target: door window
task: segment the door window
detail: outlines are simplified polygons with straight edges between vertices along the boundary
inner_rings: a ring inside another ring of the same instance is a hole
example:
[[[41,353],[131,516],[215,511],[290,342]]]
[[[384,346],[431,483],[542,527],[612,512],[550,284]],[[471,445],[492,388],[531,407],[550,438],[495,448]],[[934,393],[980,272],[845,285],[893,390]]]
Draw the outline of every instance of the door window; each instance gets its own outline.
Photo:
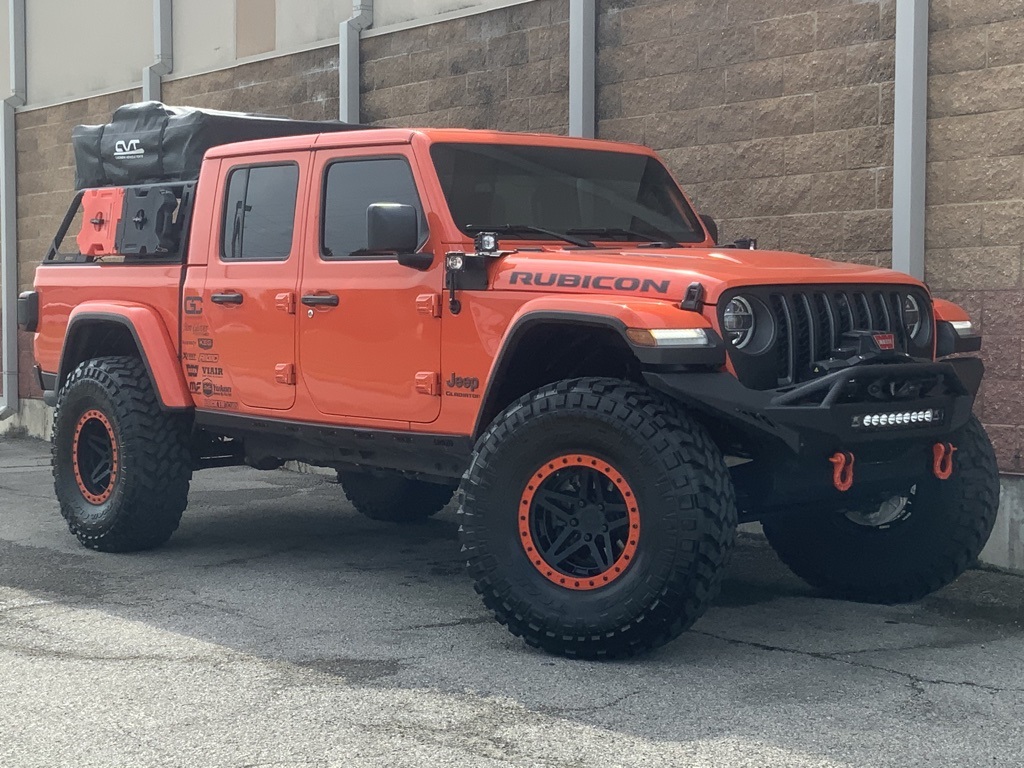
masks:
[[[335,162],[328,166],[326,173],[322,215],[321,256],[327,260],[367,258],[367,209],[373,203],[398,203],[413,206],[419,213],[421,244],[426,240],[426,222],[409,163],[403,158],[393,157]]]
[[[285,261],[291,253],[298,185],[298,166],[294,164],[235,168],[229,174],[222,232],[222,259],[230,261]]]

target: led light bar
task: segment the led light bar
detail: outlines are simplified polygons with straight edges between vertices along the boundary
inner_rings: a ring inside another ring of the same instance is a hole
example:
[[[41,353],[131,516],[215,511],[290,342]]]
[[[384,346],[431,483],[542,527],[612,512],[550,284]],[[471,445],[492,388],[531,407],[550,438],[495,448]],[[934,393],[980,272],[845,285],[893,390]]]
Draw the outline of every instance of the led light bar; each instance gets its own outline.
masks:
[[[854,416],[852,420],[852,428],[882,428],[916,426],[923,426],[931,424],[940,424],[943,420],[943,411],[939,409],[926,409],[922,410],[898,412],[867,414]]]

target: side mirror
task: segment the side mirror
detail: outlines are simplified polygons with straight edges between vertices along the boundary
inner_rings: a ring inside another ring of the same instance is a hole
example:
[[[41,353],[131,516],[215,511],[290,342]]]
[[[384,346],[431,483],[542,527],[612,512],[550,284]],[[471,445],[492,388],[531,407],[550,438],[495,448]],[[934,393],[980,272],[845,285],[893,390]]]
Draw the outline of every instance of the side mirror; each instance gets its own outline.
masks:
[[[395,203],[373,203],[367,209],[367,250],[371,252],[384,253],[395,253],[400,264],[422,270],[428,268],[433,261],[433,253],[416,253],[419,242],[419,214],[413,206]]]
[[[700,218],[715,244],[717,245],[719,241],[719,231],[717,223],[713,217],[707,214],[700,214]]]

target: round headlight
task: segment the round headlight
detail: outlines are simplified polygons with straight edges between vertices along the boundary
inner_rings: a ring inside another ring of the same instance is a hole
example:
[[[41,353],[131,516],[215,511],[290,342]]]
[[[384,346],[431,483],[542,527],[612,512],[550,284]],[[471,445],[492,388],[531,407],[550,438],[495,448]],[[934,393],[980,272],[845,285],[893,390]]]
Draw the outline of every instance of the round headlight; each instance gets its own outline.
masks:
[[[726,337],[738,350],[747,346],[753,338],[755,330],[755,316],[753,308],[747,299],[737,296],[729,301],[724,311],[723,320],[723,330]]]
[[[919,302],[915,296],[908,294],[903,298],[903,321],[905,330],[909,338],[916,338],[922,330],[922,314]]]

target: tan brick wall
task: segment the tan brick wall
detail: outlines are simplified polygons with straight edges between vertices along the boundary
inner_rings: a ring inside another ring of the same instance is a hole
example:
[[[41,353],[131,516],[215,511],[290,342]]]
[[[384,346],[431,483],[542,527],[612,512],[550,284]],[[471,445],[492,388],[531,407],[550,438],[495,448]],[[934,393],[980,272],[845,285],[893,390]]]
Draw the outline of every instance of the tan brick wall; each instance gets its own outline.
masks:
[[[660,151],[702,211],[718,219],[724,241],[743,235],[759,237],[760,247],[804,251],[825,257],[888,265],[891,260],[892,83],[894,76],[894,0],[843,2],[831,0],[684,0],[643,2],[599,0],[598,136],[644,143]]]
[[[530,3],[362,40],[361,120],[366,123],[399,126],[457,127],[566,133],[568,124],[568,0],[535,0]]]
[[[890,264],[895,0],[598,0],[598,129],[600,137],[645,143],[661,151],[701,209],[720,219],[723,237],[758,236],[762,245],[881,265]],[[1023,471],[1024,409],[1020,402],[1024,296],[1021,280],[1024,222],[1024,24],[1018,3],[1005,0],[933,0],[930,75],[927,261],[928,277],[936,291],[963,303],[984,328],[989,374],[977,409],[989,426],[1005,470]],[[365,38],[362,44],[362,120],[376,124],[481,127],[566,133],[568,118],[568,0],[538,1],[429,26]],[[67,205],[73,180],[69,138],[74,123],[105,121],[116,106],[139,95],[127,92],[19,114],[19,243],[21,284],[28,285]],[[166,102],[325,120],[337,115],[337,56],[333,46],[164,84]],[[30,376],[30,357],[22,339],[22,394],[38,394]]]
[[[1024,11],[1020,3],[1003,0],[933,0],[930,21],[929,110],[926,277],[935,291],[964,305],[984,330],[987,373],[977,411],[983,419],[997,449],[1003,470],[1024,472],[1024,405],[1022,401],[1022,345],[1024,341],[1024,283],[1022,279],[1022,245],[1024,238]]]

